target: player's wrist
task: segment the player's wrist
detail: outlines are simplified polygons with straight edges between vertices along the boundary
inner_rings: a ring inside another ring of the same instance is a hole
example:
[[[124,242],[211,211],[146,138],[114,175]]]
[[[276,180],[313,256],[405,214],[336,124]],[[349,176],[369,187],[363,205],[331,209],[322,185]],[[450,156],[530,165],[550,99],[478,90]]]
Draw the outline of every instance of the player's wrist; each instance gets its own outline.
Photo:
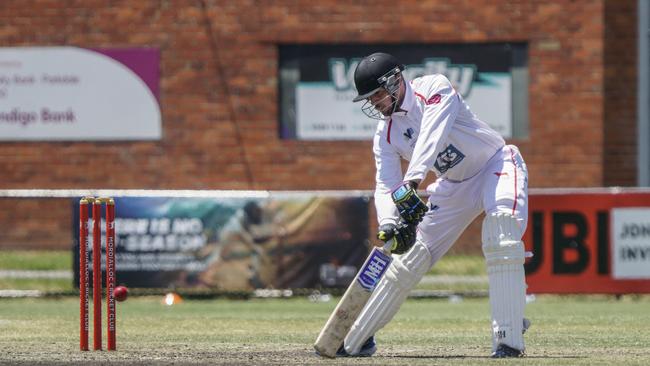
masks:
[[[399,221],[399,217],[388,217],[382,219],[378,222],[378,226],[381,226],[387,224],[392,224],[397,225]]]

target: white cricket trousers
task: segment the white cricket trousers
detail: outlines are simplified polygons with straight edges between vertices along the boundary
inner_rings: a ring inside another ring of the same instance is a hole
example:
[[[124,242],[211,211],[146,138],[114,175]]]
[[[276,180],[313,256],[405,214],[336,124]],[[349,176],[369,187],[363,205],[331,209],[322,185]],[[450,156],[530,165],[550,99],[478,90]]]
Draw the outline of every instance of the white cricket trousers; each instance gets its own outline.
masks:
[[[418,239],[427,246],[431,254],[432,266],[449,250],[469,224],[482,212],[488,214],[500,212],[505,212],[520,220],[523,224],[521,232],[525,232],[528,216],[528,175],[526,165],[517,147],[513,145],[506,145],[493,156],[478,174],[462,182],[456,182],[444,179],[439,179],[427,187],[429,210],[418,227]]]

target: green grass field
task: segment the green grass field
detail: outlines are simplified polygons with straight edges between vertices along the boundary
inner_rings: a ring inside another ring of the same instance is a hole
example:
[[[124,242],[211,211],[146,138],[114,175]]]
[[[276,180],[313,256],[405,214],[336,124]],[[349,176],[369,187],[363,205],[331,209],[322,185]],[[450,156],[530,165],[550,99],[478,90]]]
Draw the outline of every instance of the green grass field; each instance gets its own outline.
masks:
[[[134,364],[309,365],[502,365],[649,365],[650,358],[650,296],[625,296],[619,299],[609,296],[540,296],[527,306],[527,315],[534,324],[526,336],[528,357],[524,359],[494,360],[487,357],[490,352],[489,306],[487,298],[419,299],[409,299],[392,322],[377,335],[378,351],[374,358],[323,360],[313,354],[311,345],[339,298],[326,302],[312,302],[305,295],[288,299],[220,300],[188,300],[170,307],[162,304],[162,296],[136,296],[118,305],[118,352],[79,352],[79,302],[75,296],[55,297],[12,299],[0,298],[0,364]],[[72,258],[68,251],[44,252],[0,251],[0,270],[20,270],[72,271]],[[429,276],[468,276],[481,279],[485,274],[482,257],[447,256],[432,269]],[[0,289],[40,290],[46,293],[74,293],[71,279],[53,278],[0,278]],[[417,289],[434,290],[485,290],[488,284],[478,281],[459,288],[459,284],[421,283]]]
[[[15,270],[72,270],[72,255],[71,251],[54,250],[50,251],[40,250],[35,251],[15,250],[0,250],[0,269]]]
[[[160,297],[142,297],[130,299],[118,305],[118,352],[82,352],[78,350],[78,302],[77,298],[45,299],[0,299],[0,363],[57,364],[117,363],[122,364],[225,364],[294,365],[317,364],[386,365],[521,365],[647,365],[650,360],[650,299],[646,297],[624,297],[619,300],[609,297],[592,296],[576,297],[538,296],[538,300],[528,305],[527,314],[534,323],[527,336],[527,359],[495,360],[487,358],[490,348],[487,299],[468,299],[453,303],[446,300],[408,300],[392,323],[377,335],[379,351],[373,358],[325,360],[313,355],[311,345],[337,300],[326,302],[311,302],[304,298],[237,301],[233,300],[190,300],[170,307],[162,304]]]
[[[70,251],[6,251],[0,251],[0,270],[19,270],[66,271],[72,274],[72,255]],[[430,271],[429,275],[435,276],[439,275],[452,276],[486,276],[484,261],[481,256],[458,255],[450,255],[442,258]],[[51,278],[0,278],[0,289],[25,289],[49,292],[65,292],[69,293],[75,291],[71,279]],[[429,283],[423,282],[416,289],[423,290],[452,291],[487,291],[487,281],[480,283]]]
[[[72,271],[72,255],[70,251],[49,251],[41,250],[37,251],[13,250],[0,250],[0,269],[23,270],[68,270]],[[447,255],[441,259],[431,271],[430,274],[461,275],[485,275],[486,273],[482,256],[458,255]]]

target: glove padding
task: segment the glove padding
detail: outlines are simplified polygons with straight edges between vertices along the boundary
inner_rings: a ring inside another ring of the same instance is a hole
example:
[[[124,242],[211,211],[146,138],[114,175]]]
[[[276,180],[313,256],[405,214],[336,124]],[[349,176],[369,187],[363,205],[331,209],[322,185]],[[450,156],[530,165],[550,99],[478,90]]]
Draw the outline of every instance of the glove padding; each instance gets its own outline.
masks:
[[[409,250],[414,245],[416,237],[416,225],[411,225],[404,223],[395,224],[391,223],[381,225],[378,229],[377,238],[382,241],[387,242],[393,239],[393,244],[391,248],[391,253],[398,254],[402,254]]]
[[[392,191],[391,196],[398,210],[400,216],[405,223],[416,225],[421,222],[428,209],[427,205],[421,200],[416,191],[418,185],[413,182],[408,181],[404,182]]]

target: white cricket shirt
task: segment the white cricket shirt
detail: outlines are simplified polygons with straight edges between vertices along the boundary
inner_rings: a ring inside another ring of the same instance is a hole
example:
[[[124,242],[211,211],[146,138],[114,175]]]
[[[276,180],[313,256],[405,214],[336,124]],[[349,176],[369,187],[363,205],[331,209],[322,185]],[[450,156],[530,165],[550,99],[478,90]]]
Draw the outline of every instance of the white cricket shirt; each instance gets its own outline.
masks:
[[[377,168],[376,180],[375,201],[379,224],[397,221],[398,213],[390,195],[392,189],[405,180],[424,180],[428,171],[433,171],[438,177],[455,181],[463,181],[479,173],[489,159],[506,144],[504,139],[484,122],[477,118],[444,75],[436,74],[417,78],[406,84],[405,96],[399,111],[379,122],[375,133],[373,149]],[[401,162],[402,158],[410,162],[406,174],[402,175]]]

